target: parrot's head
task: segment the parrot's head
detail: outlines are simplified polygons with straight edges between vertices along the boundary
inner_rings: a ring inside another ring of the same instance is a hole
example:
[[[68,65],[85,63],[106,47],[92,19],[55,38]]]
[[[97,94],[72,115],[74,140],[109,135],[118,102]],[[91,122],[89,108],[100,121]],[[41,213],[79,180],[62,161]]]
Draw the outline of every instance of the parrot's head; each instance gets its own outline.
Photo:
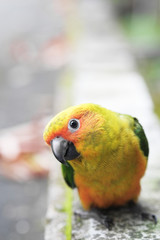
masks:
[[[93,104],[82,104],[77,106],[71,107],[61,112],[52,119],[51,120],[46,127],[44,133],[44,139],[47,144],[51,145],[52,150],[54,154],[58,161],[59,161],[63,164],[67,164],[67,161],[73,160],[74,161],[79,161],[79,159],[91,159],[97,155],[99,151],[98,151],[104,140],[103,127],[104,120],[103,115],[103,108],[97,105]]]

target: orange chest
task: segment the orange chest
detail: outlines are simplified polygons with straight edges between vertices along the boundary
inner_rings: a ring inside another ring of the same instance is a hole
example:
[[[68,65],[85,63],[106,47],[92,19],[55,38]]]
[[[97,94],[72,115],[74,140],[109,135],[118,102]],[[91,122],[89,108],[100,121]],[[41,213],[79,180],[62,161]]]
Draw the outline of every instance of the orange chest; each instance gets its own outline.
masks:
[[[145,171],[146,165],[146,159],[140,160],[141,164],[137,165],[134,171],[128,171],[124,167],[124,171],[116,171],[116,172],[112,169],[104,171],[104,169],[98,170],[95,173],[83,175],[77,174],[75,172],[75,181],[83,207],[88,210],[91,206],[94,206],[102,208],[106,208],[110,206],[115,206],[124,205],[127,201],[132,200],[136,200],[140,192],[140,180],[143,175]]]

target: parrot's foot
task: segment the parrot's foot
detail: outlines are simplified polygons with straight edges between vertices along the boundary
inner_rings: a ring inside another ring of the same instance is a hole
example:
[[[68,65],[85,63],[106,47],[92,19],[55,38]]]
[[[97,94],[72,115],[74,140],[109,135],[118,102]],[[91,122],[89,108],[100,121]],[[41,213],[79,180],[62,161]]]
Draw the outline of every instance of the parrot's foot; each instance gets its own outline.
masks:
[[[112,230],[112,229],[114,225],[114,223],[113,218],[99,214],[95,217],[96,220],[107,228],[109,229],[107,230]]]
[[[157,222],[157,218],[156,215],[155,215],[151,213],[145,212],[143,208],[138,204],[132,201],[130,201],[129,204],[129,206],[132,212],[136,213],[140,215],[143,221],[147,221],[147,220],[152,222],[156,225],[158,221]]]
[[[92,212],[94,213],[95,217],[94,216],[95,220],[96,220],[103,225],[109,229],[107,230],[112,230],[113,226],[114,226],[114,222],[112,217],[108,216],[106,212],[106,209],[92,208],[91,211]]]
[[[141,214],[142,220],[147,220],[151,221],[156,225],[158,221],[157,222],[157,218],[156,215],[148,213],[142,212]]]
[[[113,219],[112,218],[107,216],[103,211],[100,211],[102,210],[97,208],[93,208],[89,211],[76,210],[74,213],[74,215],[79,217],[83,219],[87,219],[92,218],[99,222],[99,223],[103,225],[109,230],[111,230],[114,225]]]

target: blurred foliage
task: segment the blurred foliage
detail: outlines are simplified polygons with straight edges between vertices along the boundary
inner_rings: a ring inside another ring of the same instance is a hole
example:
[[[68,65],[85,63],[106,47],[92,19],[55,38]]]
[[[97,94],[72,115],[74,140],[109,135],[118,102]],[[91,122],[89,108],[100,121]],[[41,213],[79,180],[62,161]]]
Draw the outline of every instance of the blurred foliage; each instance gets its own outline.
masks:
[[[115,0],[114,0],[119,19],[123,31],[127,37],[131,45],[134,54],[137,59],[137,62],[139,70],[144,77],[150,92],[152,98],[154,103],[155,109],[156,114],[160,117],[160,9],[155,9],[155,11],[151,13],[142,13],[134,11],[133,6],[129,5],[126,1],[122,1],[123,6]],[[118,10],[117,8],[118,3]]]
[[[133,45],[134,46],[140,47],[141,46],[151,48],[160,46],[160,19],[158,22],[158,19],[152,16],[144,15],[134,14],[134,16],[129,15],[122,18],[121,19],[121,23],[123,27],[125,34],[126,34]]]
[[[150,93],[154,103],[155,109],[156,114],[160,117],[160,57],[159,57],[155,59],[146,59],[140,62],[139,65],[139,69],[142,74],[144,77],[148,86]]]

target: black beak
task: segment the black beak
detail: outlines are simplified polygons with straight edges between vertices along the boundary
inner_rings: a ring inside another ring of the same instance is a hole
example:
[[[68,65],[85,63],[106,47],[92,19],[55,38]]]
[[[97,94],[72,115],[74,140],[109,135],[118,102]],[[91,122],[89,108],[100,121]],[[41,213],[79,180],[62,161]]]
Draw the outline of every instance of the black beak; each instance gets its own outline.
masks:
[[[76,158],[80,155],[77,151],[73,143],[61,137],[57,137],[52,140],[51,141],[51,145],[52,151],[54,155],[57,159],[59,161],[63,164],[66,164],[67,166],[67,160],[72,160]]]

